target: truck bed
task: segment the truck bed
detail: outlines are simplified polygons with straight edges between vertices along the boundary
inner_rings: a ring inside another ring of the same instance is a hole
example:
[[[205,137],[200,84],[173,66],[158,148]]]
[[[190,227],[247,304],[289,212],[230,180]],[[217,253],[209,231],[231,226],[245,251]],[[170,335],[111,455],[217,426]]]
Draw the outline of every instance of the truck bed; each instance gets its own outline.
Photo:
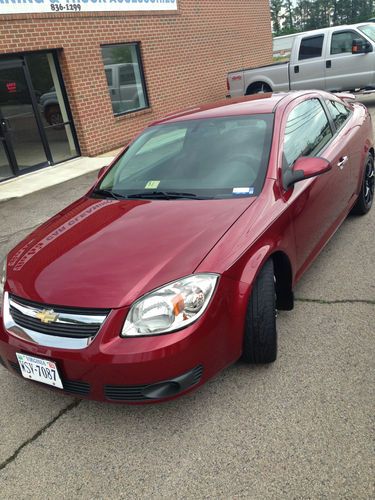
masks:
[[[282,62],[278,62],[265,65],[261,66],[252,67],[240,69],[233,71],[228,72],[228,75],[232,74],[246,71],[250,70],[266,68],[277,66],[285,65],[289,64],[289,61],[284,61]]]

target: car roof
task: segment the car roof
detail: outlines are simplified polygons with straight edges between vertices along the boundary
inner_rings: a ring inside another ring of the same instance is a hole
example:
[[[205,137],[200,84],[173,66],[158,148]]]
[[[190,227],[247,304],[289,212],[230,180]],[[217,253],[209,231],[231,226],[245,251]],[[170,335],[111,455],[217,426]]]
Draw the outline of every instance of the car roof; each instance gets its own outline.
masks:
[[[152,123],[150,126],[189,120],[204,119],[231,116],[273,113],[280,101],[292,94],[290,93],[264,93],[228,99],[196,107],[169,114],[163,118]]]

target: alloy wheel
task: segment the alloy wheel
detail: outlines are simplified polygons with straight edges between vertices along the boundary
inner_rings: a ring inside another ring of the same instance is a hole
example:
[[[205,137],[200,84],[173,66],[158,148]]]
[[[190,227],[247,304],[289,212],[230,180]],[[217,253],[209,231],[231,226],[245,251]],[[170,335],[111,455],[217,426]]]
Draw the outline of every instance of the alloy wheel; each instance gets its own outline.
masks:
[[[374,183],[375,179],[374,172],[374,161],[371,157],[366,165],[365,180],[364,178],[365,188],[365,194],[364,192],[365,201],[366,205],[368,205],[372,202],[374,194]]]

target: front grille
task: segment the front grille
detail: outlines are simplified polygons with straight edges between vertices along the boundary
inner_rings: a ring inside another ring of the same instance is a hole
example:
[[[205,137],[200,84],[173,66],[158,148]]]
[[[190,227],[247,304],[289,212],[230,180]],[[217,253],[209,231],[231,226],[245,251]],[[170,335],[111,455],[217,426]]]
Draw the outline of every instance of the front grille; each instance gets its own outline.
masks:
[[[21,312],[11,306],[10,311],[14,321],[17,325],[36,331],[50,335],[62,336],[67,337],[86,338],[95,336],[100,327],[100,324],[90,325],[81,324],[77,325],[73,325],[61,323],[62,324],[57,323],[45,324],[39,320],[25,315]]]
[[[9,312],[15,324],[21,327],[37,332],[53,336],[82,339],[94,337],[98,332],[102,324],[110,311],[99,309],[84,309],[80,308],[56,306],[47,304],[42,304],[12,296],[9,296]],[[48,323],[44,322],[36,316],[44,311],[52,312],[55,319]]]
[[[144,392],[154,385],[146,384],[147,385],[130,386],[104,385],[104,391],[106,399],[114,401],[123,401],[134,402],[149,401],[153,399],[146,396]],[[181,390],[185,390],[199,383],[203,373],[203,366],[199,365],[188,374],[191,375],[188,386],[184,386]],[[161,382],[155,385],[173,383],[182,377],[178,377],[169,381]]]
[[[71,394],[85,396],[89,395],[91,389],[89,383],[81,381],[73,381],[61,379],[62,381],[64,391]],[[14,371],[19,375],[22,376],[21,370],[18,364],[13,362],[9,361],[9,364]],[[53,389],[52,385],[47,387],[49,387]]]

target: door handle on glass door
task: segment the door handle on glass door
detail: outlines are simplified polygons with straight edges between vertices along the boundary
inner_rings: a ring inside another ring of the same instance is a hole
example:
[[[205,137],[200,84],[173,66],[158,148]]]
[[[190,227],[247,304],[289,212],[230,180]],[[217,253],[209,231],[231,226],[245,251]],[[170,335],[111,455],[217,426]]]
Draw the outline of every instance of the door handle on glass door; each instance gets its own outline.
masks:
[[[337,165],[341,170],[342,170],[347,163],[348,161],[348,156],[343,156],[345,157],[341,157]]]
[[[5,134],[7,130],[7,124],[5,119],[1,119],[0,122],[0,129],[3,134]]]

